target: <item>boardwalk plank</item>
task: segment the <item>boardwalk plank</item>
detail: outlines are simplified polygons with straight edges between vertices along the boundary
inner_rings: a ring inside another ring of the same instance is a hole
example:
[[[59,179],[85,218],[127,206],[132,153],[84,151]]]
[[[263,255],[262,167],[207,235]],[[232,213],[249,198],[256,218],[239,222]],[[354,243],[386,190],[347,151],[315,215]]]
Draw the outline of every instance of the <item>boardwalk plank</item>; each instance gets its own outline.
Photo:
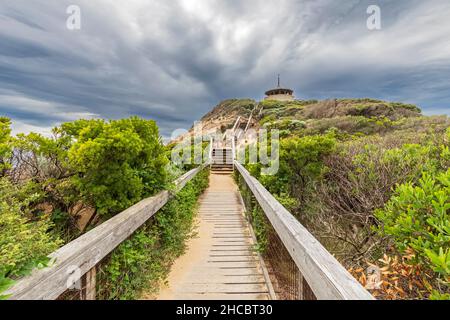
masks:
[[[230,299],[263,300],[269,299],[269,291],[255,247],[247,222],[242,213],[242,206],[239,199],[237,186],[230,175],[219,175],[211,174],[210,186],[199,201],[198,226],[197,237],[191,240],[187,252],[175,264],[169,277],[168,285],[160,291],[158,299],[187,299],[226,300]]]

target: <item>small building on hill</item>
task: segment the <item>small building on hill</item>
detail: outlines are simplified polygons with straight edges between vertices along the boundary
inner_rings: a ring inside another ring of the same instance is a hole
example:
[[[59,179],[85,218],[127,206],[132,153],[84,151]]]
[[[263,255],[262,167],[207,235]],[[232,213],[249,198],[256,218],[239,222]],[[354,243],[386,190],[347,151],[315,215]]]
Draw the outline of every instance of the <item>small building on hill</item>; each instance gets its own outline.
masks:
[[[278,84],[276,88],[268,90],[269,91],[265,92],[266,95],[265,100],[286,101],[293,101],[294,99],[294,94],[293,96],[294,91],[291,89],[286,88],[282,88],[280,84],[280,76],[278,76]]]

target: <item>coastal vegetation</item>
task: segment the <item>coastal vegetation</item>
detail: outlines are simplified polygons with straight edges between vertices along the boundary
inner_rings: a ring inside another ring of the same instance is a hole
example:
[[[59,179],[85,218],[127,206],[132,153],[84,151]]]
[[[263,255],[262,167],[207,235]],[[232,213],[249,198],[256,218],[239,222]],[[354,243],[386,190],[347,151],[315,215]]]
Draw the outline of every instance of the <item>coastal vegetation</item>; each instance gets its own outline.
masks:
[[[310,101],[280,102],[276,101],[262,101],[263,111],[259,118],[259,125],[268,129],[280,129],[280,168],[276,176],[261,175],[262,164],[248,164],[249,171],[298,218],[320,242],[363,284],[367,284],[366,267],[375,266],[382,270],[379,288],[370,292],[379,299],[450,299],[450,152],[450,120],[445,116],[423,117],[418,107],[409,104],[391,103],[370,99],[344,99],[320,102]],[[257,233],[263,242],[266,237],[267,227],[259,225]]]
[[[149,197],[164,189],[170,189],[172,182],[186,171],[170,164],[167,149],[163,144],[155,121],[134,117],[126,119],[108,121],[102,120],[81,120],[65,123],[53,129],[50,137],[35,133],[11,135],[11,120],[0,117],[0,294],[6,290],[19,278],[30,273],[35,268],[41,268],[51,263],[47,255],[144,198]],[[175,258],[183,252],[185,240],[191,235],[196,200],[207,184],[208,173],[203,171],[163,208],[162,212],[140,229],[128,240],[123,243],[99,265],[98,296],[113,299],[136,298],[145,287],[156,287]]]
[[[423,116],[417,106],[371,99],[299,100],[287,102],[231,99],[224,101],[202,119],[208,124],[230,127],[239,115],[246,117],[253,115],[253,127],[280,130],[280,166],[276,175],[262,175],[262,164],[247,164],[248,169],[364,286],[367,282],[366,269],[371,266],[381,270],[380,284],[370,292],[379,299],[450,299],[450,119],[446,116]],[[0,117],[0,297],[16,281],[33,270],[51,264],[48,254],[96,227],[132,205],[165,189],[170,190],[175,179],[194,167],[194,161],[177,168],[169,159],[174,144],[163,145],[156,122],[135,117],[118,120],[79,120],[63,124],[53,129],[51,137],[35,133],[11,135],[11,120]],[[208,184],[208,171],[204,170],[180,192],[158,213],[104,259],[98,266],[97,295],[103,299],[136,299],[144,292],[152,293],[165,278],[174,260],[184,252],[186,240],[192,236],[197,199]],[[258,207],[252,212],[259,251],[264,252],[270,227]]]

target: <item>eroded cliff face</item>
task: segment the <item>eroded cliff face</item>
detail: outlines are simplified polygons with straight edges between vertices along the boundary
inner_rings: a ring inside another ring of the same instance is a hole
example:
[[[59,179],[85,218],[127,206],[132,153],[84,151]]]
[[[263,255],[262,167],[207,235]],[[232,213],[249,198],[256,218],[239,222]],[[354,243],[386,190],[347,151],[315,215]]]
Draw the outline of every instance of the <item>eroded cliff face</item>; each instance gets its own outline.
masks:
[[[251,114],[253,109],[258,105],[257,101],[249,99],[229,99],[221,102],[217,105],[208,113],[196,122],[191,128],[187,134],[180,136],[172,142],[180,141],[188,135],[194,135],[194,129],[201,131],[203,135],[218,132],[224,133],[228,129],[232,128],[239,116],[241,117],[243,121],[247,121]]]

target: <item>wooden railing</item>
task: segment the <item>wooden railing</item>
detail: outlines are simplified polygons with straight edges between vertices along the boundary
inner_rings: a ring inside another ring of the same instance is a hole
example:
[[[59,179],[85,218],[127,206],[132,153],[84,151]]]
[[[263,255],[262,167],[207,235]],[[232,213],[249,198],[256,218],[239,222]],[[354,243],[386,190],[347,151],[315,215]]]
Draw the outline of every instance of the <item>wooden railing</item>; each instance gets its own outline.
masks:
[[[95,287],[95,267],[98,263],[131,235],[165,205],[175,192],[179,191],[203,169],[206,164],[188,172],[175,181],[175,191],[163,191],[152,197],[145,199],[117,215],[73,241],[62,247],[49,256],[54,261],[49,267],[39,270],[35,270],[31,275],[20,280],[10,289],[5,293],[13,300],[52,300],[56,299],[82,277],[87,274],[86,281]],[[87,298],[95,298],[95,294],[86,293]]]
[[[281,205],[264,187],[260,182],[249,174],[249,173],[242,165],[235,161],[235,166],[240,175],[243,179],[271,224],[276,233],[298,269],[302,278],[307,284],[317,299],[334,300],[370,300],[374,299],[370,293],[319,243],[296,218]],[[304,293],[300,292],[298,297],[305,297]],[[306,286],[298,286],[300,291]]]
[[[83,277],[88,285],[95,287],[95,270],[97,264],[128,238],[166,204],[174,193],[178,192],[208,164],[206,164],[187,173],[175,181],[175,188],[173,192],[163,191],[152,197],[145,199],[107,221],[56,251],[49,256],[54,262],[48,267],[40,270],[36,270],[30,275],[20,280],[10,289],[6,293],[10,299],[16,300],[20,299],[35,300],[45,299],[50,300],[56,299],[75,283]],[[241,177],[263,211],[301,274],[302,278],[318,299],[370,300],[374,299],[321,244],[301,225],[299,221],[286,210],[242,165],[235,161],[235,166]],[[86,291],[85,298],[95,298],[95,288],[94,293]]]

